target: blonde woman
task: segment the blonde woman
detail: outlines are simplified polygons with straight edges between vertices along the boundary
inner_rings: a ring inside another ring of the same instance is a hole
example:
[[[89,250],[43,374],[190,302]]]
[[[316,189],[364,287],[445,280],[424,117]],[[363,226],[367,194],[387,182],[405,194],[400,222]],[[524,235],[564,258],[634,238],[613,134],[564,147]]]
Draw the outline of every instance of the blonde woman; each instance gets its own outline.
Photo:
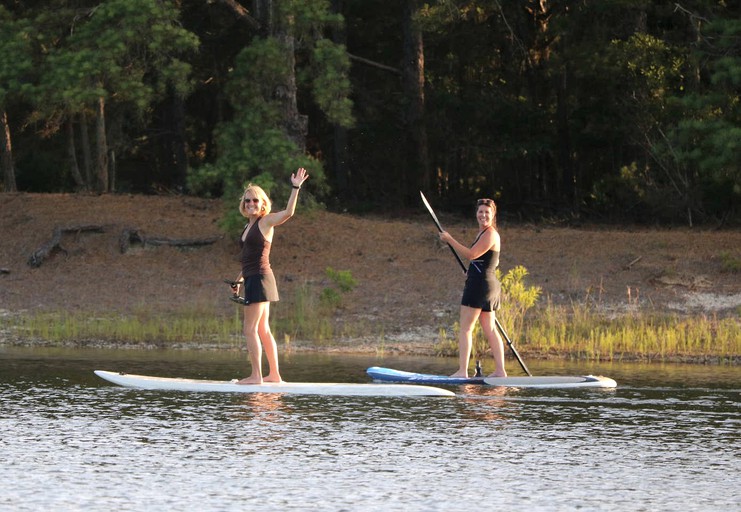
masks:
[[[292,190],[285,211],[271,212],[272,203],[263,189],[257,185],[249,184],[240,199],[239,212],[249,220],[240,237],[242,271],[236,281],[238,285],[234,292],[239,293],[239,286],[244,287],[244,330],[251,366],[251,375],[238,381],[239,384],[260,384],[264,382],[282,383],[279,367],[277,346],[269,325],[270,302],[278,301],[279,297],[275,278],[270,265],[270,252],[275,227],[283,224],[294,215],[299,191],[302,185],[309,177],[304,168],[299,168],[291,177]],[[269,365],[269,373],[263,377],[262,370],[262,356],[263,348]]]
[[[440,233],[440,239],[453,247],[455,251],[470,261],[460,307],[459,356],[459,368],[451,377],[468,377],[468,368],[472,345],[473,332],[476,321],[480,322],[482,330],[488,341],[495,361],[495,371],[489,377],[506,377],[503,341],[496,327],[495,312],[500,306],[501,285],[496,276],[495,271],[498,265],[501,246],[500,236],[496,228],[496,205],[492,199],[478,199],[476,214],[479,231],[472,245],[468,247],[455,240],[450,234],[444,231]]]

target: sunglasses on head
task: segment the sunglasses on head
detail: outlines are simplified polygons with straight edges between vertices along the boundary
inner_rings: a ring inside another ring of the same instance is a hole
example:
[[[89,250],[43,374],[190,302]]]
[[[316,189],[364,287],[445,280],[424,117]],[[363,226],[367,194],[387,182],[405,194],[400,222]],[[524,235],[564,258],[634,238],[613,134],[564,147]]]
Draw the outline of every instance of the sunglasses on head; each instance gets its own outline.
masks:
[[[487,206],[491,206],[493,207],[495,203],[494,202],[492,199],[485,198],[483,199],[478,199],[477,202],[477,206],[485,205]]]
[[[251,198],[253,199],[248,198],[244,198],[244,203],[247,204],[251,202],[257,204],[255,203],[259,203],[259,198]]]

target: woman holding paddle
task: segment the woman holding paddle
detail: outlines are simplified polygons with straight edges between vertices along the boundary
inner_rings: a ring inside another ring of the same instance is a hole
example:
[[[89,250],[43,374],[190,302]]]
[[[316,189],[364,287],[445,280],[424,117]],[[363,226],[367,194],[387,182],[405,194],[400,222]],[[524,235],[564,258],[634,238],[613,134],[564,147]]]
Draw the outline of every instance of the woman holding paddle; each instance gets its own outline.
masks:
[[[299,190],[309,176],[304,168],[299,168],[296,173],[291,175],[292,190],[285,210],[271,213],[272,203],[263,189],[257,185],[249,184],[240,199],[239,212],[249,220],[240,237],[242,271],[232,288],[235,294],[239,294],[239,286],[244,286],[244,329],[251,366],[251,376],[238,381],[239,384],[260,384],[264,382],[282,382],[279,369],[277,346],[269,325],[270,302],[278,301],[279,297],[276,282],[270,264],[269,256],[275,227],[283,224],[294,215]],[[268,376],[262,376],[262,353],[263,347],[269,366]]]
[[[459,357],[459,367],[452,377],[468,377],[468,368],[472,345],[473,332],[476,321],[480,322],[482,330],[488,341],[494,357],[496,369],[489,377],[503,377],[507,375],[504,365],[504,350],[502,338],[497,330],[495,312],[500,306],[501,285],[496,276],[495,271],[498,265],[501,246],[500,236],[496,229],[496,205],[492,199],[478,199],[476,215],[479,227],[479,231],[471,247],[465,246],[457,241],[447,231],[441,231],[439,235],[441,240],[451,246],[456,253],[469,260],[469,265],[460,308]]]

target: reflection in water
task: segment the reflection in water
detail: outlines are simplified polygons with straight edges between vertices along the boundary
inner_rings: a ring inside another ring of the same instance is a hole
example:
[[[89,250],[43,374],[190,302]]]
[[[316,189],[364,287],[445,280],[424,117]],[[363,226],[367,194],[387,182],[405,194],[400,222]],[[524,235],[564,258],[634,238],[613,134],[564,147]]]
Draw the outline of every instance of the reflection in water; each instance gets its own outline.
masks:
[[[247,393],[238,395],[240,403],[244,406],[241,414],[234,419],[250,419],[248,420],[258,419],[261,421],[277,421],[285,414],[290,414],[290,406],[286,405],[284,401],[284,395],[273,393]]]
[[[512,416],[517,414],[518,404],[512,401],[508,401],[504,399],[508,394],[508,389],[501,387],[489,387],[477,385],[464,385],[459,387],[461,397],[461,405],[460,410],[463,417],[466,421],[471,420],[498,422],[502,422],[507,420]]]

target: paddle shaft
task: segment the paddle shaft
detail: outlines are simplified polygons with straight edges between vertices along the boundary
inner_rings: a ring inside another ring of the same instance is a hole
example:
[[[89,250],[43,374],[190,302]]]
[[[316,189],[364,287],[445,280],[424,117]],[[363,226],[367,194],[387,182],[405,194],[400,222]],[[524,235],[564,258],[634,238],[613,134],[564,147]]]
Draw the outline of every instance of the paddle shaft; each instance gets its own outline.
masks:
[[[494,316],[495,325],[507,342],[508,346],[523,370],[528,376],[532,376],[532,375],[515,348],[511,340],[507,334],[495,314]],[[421,198],[440,233],[443,232],[442,227],[433,209],[422,192],[420,191]],[[467,273],[465,265],[460,257],[451,244],[447,244],[453,254],[461,267],[464,273]]]
[[[433,220],[440,233],[444,231],[434,211],[424,195],[420,190],[420,193],[422,200]],[[451,244],[448,243],[447,245],[454,256],[462,268],[464,273],[466,273],[466,269],[464,264],[462,260]]]

